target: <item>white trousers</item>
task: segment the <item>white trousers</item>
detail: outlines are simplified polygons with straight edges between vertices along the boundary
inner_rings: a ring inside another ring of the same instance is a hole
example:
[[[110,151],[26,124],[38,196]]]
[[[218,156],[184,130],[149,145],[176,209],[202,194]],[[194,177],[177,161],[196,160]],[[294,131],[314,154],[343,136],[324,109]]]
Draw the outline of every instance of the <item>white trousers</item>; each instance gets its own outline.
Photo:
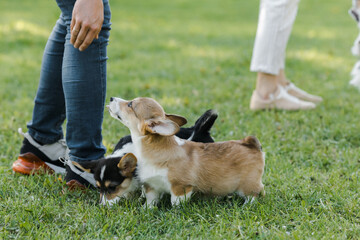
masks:
[[[254,72],[260,72],[277,75],[281,69],[285,69],[285,53],[287,44],[297,13],[299,0],[261,0],[260,5],[258,24],[250,70]]]

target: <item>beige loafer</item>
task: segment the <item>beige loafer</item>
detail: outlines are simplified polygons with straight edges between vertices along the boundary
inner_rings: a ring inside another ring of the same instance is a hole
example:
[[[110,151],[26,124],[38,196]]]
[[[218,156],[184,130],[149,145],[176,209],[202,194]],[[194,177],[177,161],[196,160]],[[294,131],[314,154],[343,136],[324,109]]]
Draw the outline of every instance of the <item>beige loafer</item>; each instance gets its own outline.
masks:
[[[264,99],[258,94],[256,90],[253,93],[251,98],[250,107],[251,110],[275,109],[286,110],[301,110],[312,109],[316,107],[316,105],[315,104],[311,102],[303,101],[287,93],[287,92],[282,86],[278,86],[278,87],[277,91],[273,94],[270,95],[269,99]]]
[[[299,88],[294,84],[293,83],[289,83],[286,87],[285,85],[284,88],[288,94],[300,99],[303,100],[315,103],[319,103],[323,101],[323,99],[319,96],[314,95],[310,94],[303,90]]]

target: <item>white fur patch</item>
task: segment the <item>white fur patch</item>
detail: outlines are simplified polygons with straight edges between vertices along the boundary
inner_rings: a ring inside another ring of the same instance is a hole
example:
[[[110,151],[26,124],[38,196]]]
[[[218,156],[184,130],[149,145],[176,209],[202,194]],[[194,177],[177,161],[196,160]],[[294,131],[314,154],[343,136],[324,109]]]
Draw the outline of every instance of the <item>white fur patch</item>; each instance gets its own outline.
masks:
[[[134,143],[135,149],[135,156],[136,156],[138,160],[137,164],[138,168],[138,177],[141,183],[147,183],[152,187],[158,192],[165,192],[170,193],[170,183],[168,179],[168,170],[164,168],[161,168],[157,167],[150,163],[151,161],[141,156],[141,140],[143,137],[132,134],[132,138]]]
[[[187,140],[189,141],[193,141],[192,140],[195,134],[195,131],[193,131],[191,135]]]
[[[245,199],[244,205],[251,204],[253,204],[256,199],[254,196],[246,196]]]
[[[165,192],[169,193],[171,185],[168,179],[168,170],[166,169],[156,167],[153,165],[142,159],[141,161],[138,161],[138,175],[140,179],[141,182],[146,183],[148,184],[158,192]]]
[[[121,157],[125,155],[127,153],[131,153],[135,154],[135,148],[133,143],[129,142],[130,143],[124,144],[122,148],[115,151],[114,153],[107,157],[107,158],[112,157]]]
[[[123,197],[127,198],[128,194],[133,192],[137,190],[139,187],[140,189],[140,184],[138,179],[134,177],[133,177],[131,181],[131,182],[128,187],[123,193],[122,197]]]
[[[252,196],[247,196],[241,191],[237,191],[236,193],[245,200],[244,205],[248,204],[248,203],[252,204],[256,199],[256,197]]]
[[[159,195],[157,192],[152,191],[150,192],[149,192],[145,194],[146,196],[146,205],[148,208],[152,208],[153,207],[158,203]]]
[[[121,109],[120,108],[119,103],[123,102],[127,102],[126,101],[120,98],[113,98],[113,100],[109,103],[108,108],[110,115],[114,118],[118,120],[124,124],[126,126],[128,126],[128,122],[122,115]]]
[[[188,201],[190,199],[193,192],[192,191],[188,192],[186,195],[180,196],[176,196],[171,193],[171,204],[174,205],[178,205],[182,202]]]
[[[184,140],[179,138],[180,137],[175,136],[175,139],[178,145],[181,146],[185,144],[185,141]]]
[[[101,168],[100,179],[103,180],[106,167],[106,165],[105,165]]]

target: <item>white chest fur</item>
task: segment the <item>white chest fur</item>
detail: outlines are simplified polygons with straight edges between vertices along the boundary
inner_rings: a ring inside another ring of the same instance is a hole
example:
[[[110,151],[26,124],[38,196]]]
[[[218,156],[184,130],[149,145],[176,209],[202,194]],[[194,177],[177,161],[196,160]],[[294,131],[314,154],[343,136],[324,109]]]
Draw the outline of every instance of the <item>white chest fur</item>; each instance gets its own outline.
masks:
[[[147,161],[142,158],[141,159],[138,163],[138,175],[142,183],[146,183],[159,192],[170,192],[170,184],[168,178],[168,170],[164,168],[159,168],[151,164]]]
[[[165,168],[160,168],[154,165],[147,159],[142,156],[141,145],[141,137],[135,136],[137,135],[132,134],[132,137],[135,148],[135,155],[138,156],[138,160],[137,164],[138,170],[138,179],[139,177],[141,183],[146,183],[159,192],[165,192],[169,193],[170,191],[170,183],[168,179],[168,170]]]

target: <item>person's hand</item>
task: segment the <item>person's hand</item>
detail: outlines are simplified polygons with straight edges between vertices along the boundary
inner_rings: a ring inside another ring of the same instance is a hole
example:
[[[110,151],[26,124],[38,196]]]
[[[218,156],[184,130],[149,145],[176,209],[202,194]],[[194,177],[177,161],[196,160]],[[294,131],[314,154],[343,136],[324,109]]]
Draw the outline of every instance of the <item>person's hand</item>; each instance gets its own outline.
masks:
[[[100,33],[102,26],[104,18],[103,8],[103,4],[102,0],[77,0],[75,4],[73,9],[71,25],[70,24],[71,36],[70,43],[72,44],[81,51],[85,50],[92,42],[94,38],[98,38],[98,34]]]

